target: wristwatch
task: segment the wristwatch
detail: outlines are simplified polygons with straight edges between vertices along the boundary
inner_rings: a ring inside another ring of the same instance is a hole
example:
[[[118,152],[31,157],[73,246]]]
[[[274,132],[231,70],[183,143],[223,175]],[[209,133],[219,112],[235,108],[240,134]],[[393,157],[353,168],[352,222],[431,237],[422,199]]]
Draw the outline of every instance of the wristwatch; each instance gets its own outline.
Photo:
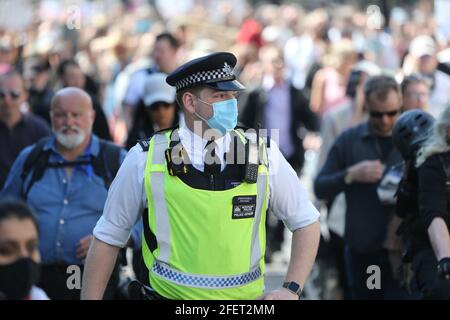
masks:
[[[298,295],[299,297],[300,298],[302,294],[302,290],[301,286],[297,283],[292,281],[288,282],[284,282],[283,284],[283,287],[287,289],[293,293]]]

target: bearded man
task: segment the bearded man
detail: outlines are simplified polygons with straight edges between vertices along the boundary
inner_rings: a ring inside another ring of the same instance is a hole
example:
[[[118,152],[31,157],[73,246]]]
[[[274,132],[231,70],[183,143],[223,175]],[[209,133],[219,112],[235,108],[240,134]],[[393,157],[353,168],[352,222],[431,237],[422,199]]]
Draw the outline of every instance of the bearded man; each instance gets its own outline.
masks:
[[[11,196],[22,197],[36,211],[40,230],[39,246],[42,264],[40,286],[51,299],[80,299],[80,284],[84,263],[92,238],[92,231],[103,210],[108,188],[126,154],[124,150],[97,137],[92,132],[95,115],[90,96],[80,88],[68,87],[57,92],[52,100],[50,114],[53,136],[42,140],[32,146],[25,148],[20,154],[13,165],[0,196]],[[109,293],[104,298],[111,298],[116,285],[115,279],[111,279]]]

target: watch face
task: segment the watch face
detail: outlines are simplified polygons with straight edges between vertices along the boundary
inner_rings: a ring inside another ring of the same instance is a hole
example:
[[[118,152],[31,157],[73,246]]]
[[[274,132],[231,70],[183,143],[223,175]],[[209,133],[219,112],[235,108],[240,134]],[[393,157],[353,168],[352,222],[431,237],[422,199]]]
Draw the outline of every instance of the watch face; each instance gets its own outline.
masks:
[[[288,286],[289,289],[295,292],[299,292],[297,291],[301,288],[300,287],[297,283],[291,282],[290,282]]]
[[[301,290],[300,285],[294,282],[285,282],[282,286],[293,292],[299,294],[300,290]]]

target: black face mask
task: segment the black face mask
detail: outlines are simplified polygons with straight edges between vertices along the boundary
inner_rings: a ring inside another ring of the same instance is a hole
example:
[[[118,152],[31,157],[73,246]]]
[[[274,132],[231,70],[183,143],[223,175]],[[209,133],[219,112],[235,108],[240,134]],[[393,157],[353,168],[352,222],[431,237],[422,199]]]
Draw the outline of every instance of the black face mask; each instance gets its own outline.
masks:
[[[36,284],[39,278],[39,265],[30,258],[24,258],[7,265],[0,265],[0,299],[17,300],[24,299],[29,293],[33,285]]]

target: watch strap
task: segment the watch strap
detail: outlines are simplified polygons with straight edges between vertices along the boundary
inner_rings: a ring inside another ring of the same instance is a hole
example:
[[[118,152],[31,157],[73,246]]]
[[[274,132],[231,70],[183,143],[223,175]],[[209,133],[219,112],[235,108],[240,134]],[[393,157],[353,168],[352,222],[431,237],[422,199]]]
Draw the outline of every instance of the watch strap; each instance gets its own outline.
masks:
[[[283,287],[287,289],[293,293],[297,294],[299,297],[300,298],[302,294],[302,287],[297,283],[293,281],[289,281],[291,282],[285,282],[283,283]]]

